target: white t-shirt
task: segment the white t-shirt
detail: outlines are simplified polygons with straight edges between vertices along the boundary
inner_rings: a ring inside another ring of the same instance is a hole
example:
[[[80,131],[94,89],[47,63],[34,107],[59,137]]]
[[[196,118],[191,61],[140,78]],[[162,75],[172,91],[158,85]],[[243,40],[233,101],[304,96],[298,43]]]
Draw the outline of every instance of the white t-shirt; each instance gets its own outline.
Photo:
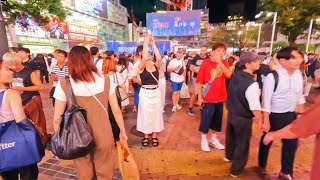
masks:
[[[174,59],[172,59],[169,64],[168,67],[168,69],[175,68],[179,66],[182,68],[183,67],[185,71],[186,67],[184,63],[183,58],[181,60],[177,60],[176,58]],[[169,73],[171,74],[170,79],[175,82],[183,82],[184,80],[184,76],[182,73],[181,75],[177,74],[178,73],[179,71],[180,70],[173,72]],[[176,74],[175,72],[176,72],[178,72]]]
[[[128,79],[132,79],[132,75],[133,67],[134,69],[133,63],[129,62],[128,69],[129,73],[128,71],[129,74]]]
[[[140,75],[139,70],[139,68],[140,60],[137,60],[135,64],[133,65],[132,74],[131,72],[131,77],[134,76],[138,77],[136,78],[140,80],[140,78],[139,73]]]
[[[125,82],[128,78],[129,75],[127,67],[126,69],[125,66],[120,65],[116,65],[117,72],[116,73],[119,85],[125,83]],[[125,68],[121,73],[119,72],[124,68]]]
[[[102,68],[103,64],[103,59],[94,58],[94,63],[99,73],[103,74]],[[96,62],[97,61],[99,62]]]
[[[95,82],[92,83],[80,82],[75,83],[73,79],[69,75],[70,79],[71,85],[74,92],[75,96],[93,96],[90,94],[92,93],[95,95],[100,93],[104,91],[104,84],[105,80],[103,75],[98,76],[97,74],[94,74]],[[56,87],[54,95],[53,95],[55,99],[62,101],[67,101],[66,96],[60,85],[60,81],[59,81]],[[116,85],[113,81],[113,75],[109,75],[110,81],[109,95],[113,94],[115,91]],[[88,87],[90,90],[90,91],[87,89]]]

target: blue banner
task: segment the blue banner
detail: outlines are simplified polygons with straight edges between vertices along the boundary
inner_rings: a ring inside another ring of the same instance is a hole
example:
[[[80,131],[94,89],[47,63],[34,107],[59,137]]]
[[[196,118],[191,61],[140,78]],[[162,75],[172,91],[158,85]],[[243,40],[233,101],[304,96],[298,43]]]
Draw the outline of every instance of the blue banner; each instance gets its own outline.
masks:
[[[191,11],[180,11],[161,13],[147,13],[147,29],[151,30],[153,36],[183,36],[200,35],[201,10],[195,10]]]
[[[127,41],[125,42],[114,41],[110,42],[107,42],[107,44],[108,50],[112,50],[116,53],[135,54],[137,46],[142,45],[143,45],[143,42],[139,42]],[[157,48],[158,48],[161,55],[166,51],[167,53],[171,52],[171,42],[169,41],[155,41]],[[153,53],[151,46],[149,46],[149,52]]]

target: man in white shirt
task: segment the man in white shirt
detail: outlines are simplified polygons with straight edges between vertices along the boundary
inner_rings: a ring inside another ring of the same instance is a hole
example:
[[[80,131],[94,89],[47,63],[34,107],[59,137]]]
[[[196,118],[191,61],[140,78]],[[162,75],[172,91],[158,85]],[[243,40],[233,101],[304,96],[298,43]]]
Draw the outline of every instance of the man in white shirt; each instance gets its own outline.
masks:
[[[280,64],[275,73],[269,73],[263,82],[262,104],[263,118],[263,123],[262,127],[265,132],[276,131],[292,123],[296,118],[298,114],[303,112],[303,104],[306,102],[303,93],[303,79],[302,74],[299,68],[301,63],[304,61],[302,53],[297,48],[291,47],[287,47],[280,50],[277,54],[277,58]],[[298,139],[292,139],[288,140],[282,140],[283,147],[282,148],[281,170],[279,174],[279,178],[286,179],[293,179],[293,165],[295,153],[297,149],[298,143]],[[263,144],[264,133],[260,141],[259,156],[259,166],[262,171],[264,171],[267,164],[267,159],[272,142],[268,145]]]
[[[176,109],[181,109],[182,107],[178,104],[180,96],[180,91],[184,82],[185,82],[186,68],[183,58],[183,53],[180,49],[176,54],[176,58],[171,60],[168,66],[167,71],[168,72],[170,72],[171,85],[173,93],[172,97],[173,105],[172,112],[176,112]]]
[[[103,74],[102,68],[103,64],[103,59],[99,57],[99,48],[94,46],[90,48],[91,55],[92,55],[94,59],[93,60],[96,67],[99,73]]]

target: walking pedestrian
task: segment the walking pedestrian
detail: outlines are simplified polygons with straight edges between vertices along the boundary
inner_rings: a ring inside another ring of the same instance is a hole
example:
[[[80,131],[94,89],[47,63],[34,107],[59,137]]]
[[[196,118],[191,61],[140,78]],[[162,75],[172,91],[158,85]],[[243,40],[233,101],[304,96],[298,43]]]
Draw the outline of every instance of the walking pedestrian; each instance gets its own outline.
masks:
[[[68,67],[70,74],[70,82],[76,99],[79,106],[86,110],[88,127],[93,137],[95,144],[95,148],[88,155],[73,160],[78,178],[83,180],[100,179],[112,179],[114,171],[115,155],[114,140],[111,126],[108,115],[104,109],[108,109],[108,102],[110,102],[111,108],[115,118],[122,117],[118,105],[115,90],[116,85],[111,81],[109,80],[109,76],[105,76],[99,73],[94,65],[92,57],[88,49],[82,46],[74,46],[69,53],[68,58]],[[56,100],[54,112],[54,129],[57,130],[60,122],[60,117],[64,113],[67,103],[66,91],[67,90],[65,77],[58,82],[55,90],[54,97]],[[127,139],[123,124],[119,123],[120,133],[120,140],[125,143]]]
[[[303,104],[306,102],[303,94],[303,79],[301,71],[299,69],[300,65],[303,61],[303,55],[297,48],[291,47],[286,47],[277,52],[277,58],[281,66],[276,69],[275,73],[270,73],[263,82],[262,104],[263,118],[263,128],[265,132],[278,130],[292,123],[296,118],[298,113],[303,112]],[[281,170],[279,174],[279,178],[292,179],[293,177],[293,168],[295,153],[297,149],[298,141],[297,139],[292,139],[290,140],[283,140],[282,145]],[[264,133],[261,138],[259,152],[259,166],[262,171],[265,171],[270,148],[272,144],[264,145],[263,143]]]
[[[258,70],[260,66],[261,62],[264,58],[264,56],[261,56],[253,52],[243,52],[240,58],[239,65],[240,70],[235,73],[232,78],[229,84],[228,91],[227,105],[228,113],[228,118],[226,134],[226,156],[225,160],[232,162],[230,173],[231,177],[236,177],[240,175],[243,171],[248,159],[249,153],[250,141],[252,133],[252,123],[253,119],[257,120],[257,125],[258,123],[260,129],[262,125],[262,118],[260,100],[260,96],[261,92],[258,83],[254,79],[254,71]]]

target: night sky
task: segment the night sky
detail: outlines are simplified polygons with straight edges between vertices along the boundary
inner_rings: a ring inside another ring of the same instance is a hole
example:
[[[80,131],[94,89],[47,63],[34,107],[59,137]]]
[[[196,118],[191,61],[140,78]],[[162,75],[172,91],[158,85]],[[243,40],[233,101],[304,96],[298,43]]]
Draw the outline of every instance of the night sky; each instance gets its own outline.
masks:
[[[229,13],[235,12],[232,9],[232,5],[235,4],[243,4],[243,10],[240,10],[241,12],[235,15],[242,15],[248,20],[254,20],[254,17],[256,13],[257,0],[207,0],[207,5],[210,11],[209,16],[210,14],[210,20],[209,18],[210,23],[216,23],[223,22],[227,21],[227,15],[233,15]],[[157,0],[121,0],[121,4],[127,8],[130,15],[131,13],[131,9],[133,9],[134,16],[135,16],[137,20],[136,19],[137,25],[141,20],[142,22],[145,27],[146,13],[153,12],[154,12],[155,1],[159,1]]]

